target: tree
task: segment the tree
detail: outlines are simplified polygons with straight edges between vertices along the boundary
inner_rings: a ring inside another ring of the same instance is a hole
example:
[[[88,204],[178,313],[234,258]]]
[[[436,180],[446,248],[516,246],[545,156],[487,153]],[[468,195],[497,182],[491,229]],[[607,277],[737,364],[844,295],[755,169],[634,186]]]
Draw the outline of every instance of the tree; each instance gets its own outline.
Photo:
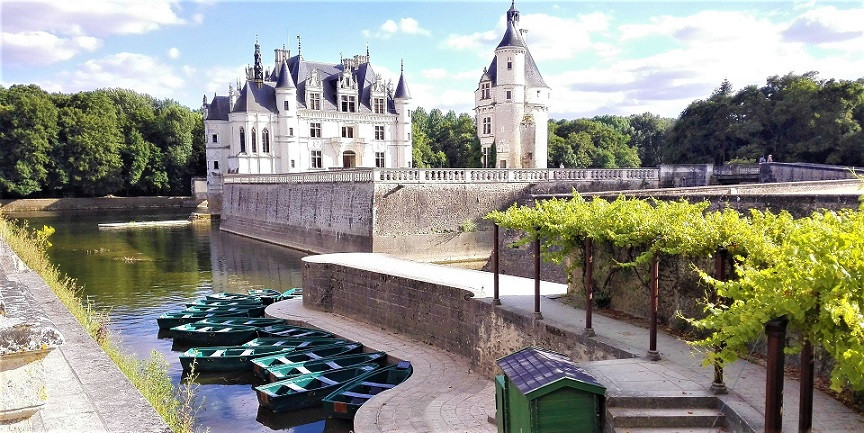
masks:
[[[563,163],[565,167],[600,167],[604,168],[639,167],[639,159],[637,150],[629,145],[629,136],[622,134],[606,124],[597,121],[585,119],[578,119],[574,121],[550,121],[550,125],[555,122],[555,126],[550,127],[549,160],[550,166],[557,166]],[[562,137],[560,133],[568,133]]]
[[[646,112],[641,114],[631,115],[628,120],[632,130],[629,146],[637,148],[639,158],[643,167],[655,167],[665,162],[663,159],[663,151],[668,145],[665,137],[675,120]]]
[[[48,94],[35,85],[25,86],[14,85],[7,90],[0,87],[0,194],[18,197],[25,197],[40,193],[47,188],[48,174],[52,167],[51,150],[56,146],[58,137],[58,111]]]

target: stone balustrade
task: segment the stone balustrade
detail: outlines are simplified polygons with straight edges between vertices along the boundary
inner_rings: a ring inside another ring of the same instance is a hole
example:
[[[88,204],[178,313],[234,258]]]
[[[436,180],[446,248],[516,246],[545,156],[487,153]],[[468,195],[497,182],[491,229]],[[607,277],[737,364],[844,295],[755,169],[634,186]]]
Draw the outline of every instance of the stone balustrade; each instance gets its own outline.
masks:
[[[659,177],[659,170],[650,168],[640,169],[526,169],[432,168],[377,169],[368,169],[332,170],[328,171],[278,174],[244,174],[224,175],[223,181],[227,184],[248,184],[347,182],[394,183],[398,184],[415,183],[445,184],[450,183],[531,183],[555,181],[582,181],[586,182],[616,180],[637,180],[656,181]]]

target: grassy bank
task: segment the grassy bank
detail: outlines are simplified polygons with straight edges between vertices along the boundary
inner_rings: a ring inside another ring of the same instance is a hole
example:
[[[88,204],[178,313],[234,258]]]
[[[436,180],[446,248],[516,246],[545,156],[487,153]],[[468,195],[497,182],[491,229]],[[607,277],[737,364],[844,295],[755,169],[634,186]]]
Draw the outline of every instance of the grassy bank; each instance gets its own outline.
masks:
[[[167,363],[160,353],[153,351],[149,359],[142,360],[121,350],[111,339],[107,327],[107,317],[104,312],[95,310],[79,296],[80,289],[76,285],[75,281],[64,275],[49,261],[46,250],[50,245],[49,238],[54,229],[46,226],[38,230],[31,230],[24,226],[17,225],[0,216],[0,235],[27,265],[31,269],[38,273],[57,296],[87,331],[156,410],[175,433],[194,433],[194,409],[192,405],[192,390],[191,385],[174,388],[167,373]]]

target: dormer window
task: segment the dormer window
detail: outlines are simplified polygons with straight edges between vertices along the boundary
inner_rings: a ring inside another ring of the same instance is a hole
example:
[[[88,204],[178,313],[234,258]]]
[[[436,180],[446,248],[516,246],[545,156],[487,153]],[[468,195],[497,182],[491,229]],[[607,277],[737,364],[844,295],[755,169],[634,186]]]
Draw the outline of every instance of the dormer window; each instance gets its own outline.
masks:
[[[308,108],[312,110],[321,110],[321,93],[317,92],[310,92],[309,95]]]
[[[385,102],[384,98],[373,98],[373,113],[380,114],[386,113],[385,112]]]
[[[482,83],[481,84],[481,99],[490,99],[491,97],[491,83],[489,82],[484,82]]]
[[[356,112],[356,96],[352,95],[341,95],[340,99],[341,105],[341,112]]]

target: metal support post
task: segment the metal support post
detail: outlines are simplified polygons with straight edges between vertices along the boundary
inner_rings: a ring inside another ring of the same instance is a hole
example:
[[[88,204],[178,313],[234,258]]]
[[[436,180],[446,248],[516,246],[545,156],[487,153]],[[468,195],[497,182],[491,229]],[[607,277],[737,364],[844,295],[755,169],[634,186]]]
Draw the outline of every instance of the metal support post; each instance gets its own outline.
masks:
[[[535,319],[542,319],[542,314],[540,310],[540,248],[539,229],[534,240],[534,293],[535,297],[534,306],[534,315]]]
[[[765,418],[765,433],[782,433],[782,416],[784,373],[784,349],[788,320],[785,316],[766,322],[765,329],[767,340],[766,387]]]
[[[499,226],[496,222],[493,226],[493,236],[494,240],[493,251],[493,305],[501,305],[500,296],[500,281],[499,258]]]
[[[647,353],[647,358],[652,361],[660,360],[660,356],[657,347],[657,330],[659,298],[659,262],[658,253],[654,253],[652,257],[650,273],[650,308],[651,308],[649,349]]]
[[[593,243],[592,238],[589,237],[585,239],[585,261],[584,284],[586,295],[585,311],[586,315],[586,323],[584,333],[585,336],[591,337],[596,335],[593,329],[592,324],[593,300]]]

